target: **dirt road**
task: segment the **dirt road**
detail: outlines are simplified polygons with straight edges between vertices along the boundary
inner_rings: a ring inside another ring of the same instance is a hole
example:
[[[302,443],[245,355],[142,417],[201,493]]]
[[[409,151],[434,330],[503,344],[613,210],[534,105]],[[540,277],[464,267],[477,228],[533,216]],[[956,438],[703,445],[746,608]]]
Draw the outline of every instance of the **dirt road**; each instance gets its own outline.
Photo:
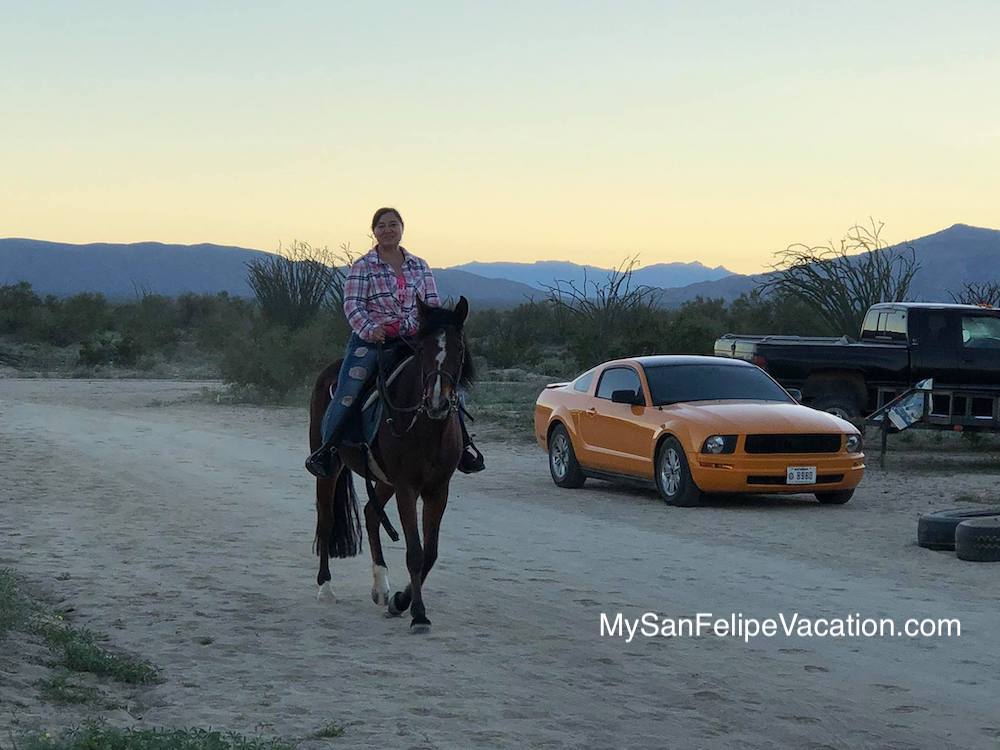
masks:
[[[454,480],[437,564],[424,591],[433,632],[411,637],[407,619],[388,620],[370,601],[371,571],[368,555],[333,564],[336,603],[316,601],[312,480],[304,471],[305,410],[219,406],[189,400],[203,386],[189,382],[0,380],[0,566],[11,566],[78,610],[77,623],[110,634],[112,643],[161,665],[166,679],[110,720],[142,726],[208,726],[302,738],[333,720],[347,727],[336,741],[307,740],[302,747],[522,747],[821,748],[998,747],[1000,743],[1000,643],[997,638],[1000,565],[968,563],[914,546],[918,512],[952,505],[956,493],[996,487],[1000,474],[952,475],[870,471],[851,504],[824,508],[809,497],[713,500],[699,509],[667,508],[654,494],[593,482],[576,492],[554,488],[538,448],[482,439],[489,471]],[[961,638],[759,637],[749,641],[720,637],[601,637],[600,614],[632,617],[721,616],[831,618],[960,618]],[[14,723],[53,726],[76,710],[43,705],[28,684],[3,680],[0,684],[0,737]],[[385,540],[394,590],[404,579],[404,549]]]

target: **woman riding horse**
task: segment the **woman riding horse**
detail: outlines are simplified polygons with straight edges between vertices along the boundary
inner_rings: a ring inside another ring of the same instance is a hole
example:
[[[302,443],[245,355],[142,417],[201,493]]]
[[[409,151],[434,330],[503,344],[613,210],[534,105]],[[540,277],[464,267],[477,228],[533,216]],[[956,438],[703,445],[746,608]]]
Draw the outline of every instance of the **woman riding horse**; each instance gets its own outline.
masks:
[[[329,558],[357,555],[360,535],[351,471],[373,478],[364,512],[373,566],[372,599],[377,604],[386,604],[391,616],[411,610],[411,632],[426,632],[430,627],[422,597],[422,584],[436,560],[440,524],[447,502],[451,477],[456,468],[468,472],[483,470],[483,458],[471,443],[461,417],[461,388],[472,383],[473,369],[463,330],[469,307],[463,296],[453,311],[440,307],[432,273],[425,263],[399,246],[403,224],[395,209],[379,209],[371,225],[379,245],[353,265],[345,285],[345,309],[353,331],[343,363],[334,363],[322,372],[314,386],[310,408],[310,443],[314,451],[305,464],[316,477],[316,551],[321,561],[318,575],[319,597],[331,597]],[[379,372],[378,382],[384,413],[372,451],[353,445],[338,446],[347,420],[372,372],[379,367],[377,347],[397,336],[413,353],[388,380]],[[406,541],[406,559],[410,584],[390,598],[388,571],[381,548],[380,523],[394,535],[383,508],[394,493]],[[417,515],[417,498],[423,498],[423,545]]]
[[[322,422],[323,445],[306,459],[306,468],[317,477],[330,476],[332,459],[349,414],[374,371],[378,356],[378,344],[417,333],[417,300],[433,308],[440,305],[434,277],[427,263],[400,246],[405,223],[395,208],[379,208],[374,215],[370,228],[378,244],[351,266],[344,285],[344,310],[352,330],[338,377],[336,389]],[[458,468],[465,473],[479,472],[484,468],[484,458],[471,441],[459,411],[464,450]]]

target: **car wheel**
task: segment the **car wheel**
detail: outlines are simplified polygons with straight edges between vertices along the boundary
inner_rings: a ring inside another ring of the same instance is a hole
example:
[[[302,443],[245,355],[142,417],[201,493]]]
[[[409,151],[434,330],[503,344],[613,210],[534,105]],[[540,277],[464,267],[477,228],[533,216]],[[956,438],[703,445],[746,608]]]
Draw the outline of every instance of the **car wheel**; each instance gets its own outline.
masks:
[[[1000,507],[993,506],[984,508],[963,508],[939,511],[924,514],[918,519],[917,540],[919,546],[930,549],[939,550],[955,550],[956,530],[959,524],[968,519],[993,516],[1000,516]]]
[[[565,488],[579,488],[585,483],[585,477],[576,458],[570,438],[565,428],[561,425],[556,425],[551,432],[548,443],[549,466],[552,479],[557,486]]]
[[[661,497],[667,504],[682,507],[692,507],[700,504],[702,493],[693,480],[685,453],[679,441],[672,437],[668,437],[662,443],[657,453],[655,464],[655,479]]]
[[[827,492],[815,493],[816,499],[822,504],[846,504],[853,496],[855,490],[847,490]]]

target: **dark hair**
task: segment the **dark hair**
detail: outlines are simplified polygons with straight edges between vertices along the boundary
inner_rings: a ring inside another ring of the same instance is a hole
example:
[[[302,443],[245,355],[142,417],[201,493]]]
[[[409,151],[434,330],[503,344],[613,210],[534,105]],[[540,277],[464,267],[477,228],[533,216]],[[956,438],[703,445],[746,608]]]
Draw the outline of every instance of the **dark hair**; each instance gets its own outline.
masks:
[[[398,210],[391,207],[382,207],[376,211],[372,220],[371,227],[372,231],[374,231],[375,227],[383,215],[387,213],[394,213],[399,220],[400,224],[405,227],[405,224]]]

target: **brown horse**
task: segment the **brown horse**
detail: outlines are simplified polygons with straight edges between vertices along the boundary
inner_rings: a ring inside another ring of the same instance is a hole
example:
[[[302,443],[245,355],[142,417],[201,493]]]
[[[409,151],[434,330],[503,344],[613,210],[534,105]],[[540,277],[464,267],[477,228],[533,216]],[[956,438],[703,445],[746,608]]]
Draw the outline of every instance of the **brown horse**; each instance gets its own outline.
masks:
[[[374,477],[374,494],[363,508],[373,566],[372,600],[379,605],[386,604],[388,615],[397,616],[410,609],[412,618],[410,632],[427,632],[430,627],[422,596],[422,585],[437,558],[440,524],[447,504],[450,480],[458,465],[463,447],[459,417],[458,387],[471,385],[474,372],[463,329],[468,312],[468,301],[462,296],[453,310],[419,304],[420,327],[415,339],[409,343],[415,354],[392,381],[381,386],[384,408],[374,447],[365,466],[366,452],[354,447],[339,448],[330,477],[316,479],[317,526],[315,547],[320,560],[318,577],[319,597],[331,597],[329,558],[355,556],[360,548],[360,527],[351,472]],[[383,509],[394,493],[405,539],[409,585],[389,598],[388,570],[382,553],[380,522],[390,528]],[[314,384],[310,408],[310,447],[314,451],[322,444],[320,425],[340,370],[340,360],[325,369]],[[423,545],[418,525],[417,498],[423,498]]]

